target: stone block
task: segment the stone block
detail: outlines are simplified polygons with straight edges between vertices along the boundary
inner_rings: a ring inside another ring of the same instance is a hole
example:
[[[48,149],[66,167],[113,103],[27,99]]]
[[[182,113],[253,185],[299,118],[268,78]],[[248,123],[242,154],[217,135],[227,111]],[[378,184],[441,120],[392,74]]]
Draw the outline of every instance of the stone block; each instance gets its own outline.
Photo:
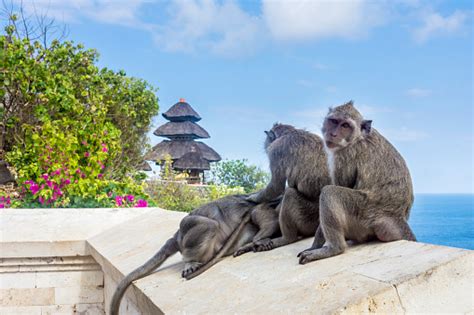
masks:
[[[77,286],[73,287],[55,287],[55,303],[60,305],[65,304],[79,304],[104,303],[104,291],[102,286]]]
[[[0,306],[34,306],[49,305],[54,304],[54,288],[31,288],[29,289],[0,289]]]

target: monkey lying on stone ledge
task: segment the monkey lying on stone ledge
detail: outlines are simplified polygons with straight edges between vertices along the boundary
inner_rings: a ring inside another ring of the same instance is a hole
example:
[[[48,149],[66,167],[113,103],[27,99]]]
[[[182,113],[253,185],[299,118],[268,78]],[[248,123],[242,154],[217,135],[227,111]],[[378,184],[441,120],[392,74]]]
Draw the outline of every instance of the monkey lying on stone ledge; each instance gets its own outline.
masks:
[[[208,269],[222,257],[232,254],[243,245],[261,238],[260,228],[265,231],[271,230],[275,232],[275,229],[263,228],[276,223],[278,232],[278,215],[275,209],[280,202],[281,197],[275,200],[258,204],[247,200],[248,195],[232,195],[210,202],[194,210],[181,220],[179,229],[152,258],[126,276],[118,285],[111,302],[110,314],[118,315],[121,300],[126,290],[131,283],[150,274],[157,268],[169,257],[178,252],[182,254],[185,264],[182,276],[189,280]],[[269,237],[273,235],[264,234],[263,237]]]

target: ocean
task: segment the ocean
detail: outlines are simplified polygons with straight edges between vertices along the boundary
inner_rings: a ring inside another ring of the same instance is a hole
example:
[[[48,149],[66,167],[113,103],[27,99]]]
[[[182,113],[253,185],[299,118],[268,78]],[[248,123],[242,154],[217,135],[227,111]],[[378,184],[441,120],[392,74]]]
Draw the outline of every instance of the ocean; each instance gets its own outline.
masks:
[[[412,208],[409,223],[419,242],[435,244],[474,250],[474,194],[416,194],[414,204]]]

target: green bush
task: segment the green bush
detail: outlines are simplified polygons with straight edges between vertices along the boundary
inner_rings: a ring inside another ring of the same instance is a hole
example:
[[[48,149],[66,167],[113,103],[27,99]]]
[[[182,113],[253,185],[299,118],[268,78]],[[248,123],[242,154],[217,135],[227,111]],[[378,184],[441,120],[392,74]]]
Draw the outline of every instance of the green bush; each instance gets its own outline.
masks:
[[[51,207],[68,207],[129,206],[144,205],[146,197],[142,185],[128,178],[135,178],[135,167],[140,163],[152,117],[158,113],[158,104],[155,89],[143,80],[127,77],[123,71],[116,72],[97,67],[98,55],[95,50],[88,50],[70,41],[61,42],[53,39],[48,47],[20,36],[15,27],[16,16],[12,15],[4,33],[0,38],[0,159],[5,151],[5,159],[15,168],[21,196],[17,198],[3,196],[5,201],[0,206]]]
[[[153,202],[159,207],[170,210],[189,212],[202,205],[213,200],[232,194],[241,194],[246,193],[242,187],[229,187],[225,185],[216,185],[198,186],[188,185],[184,179],[182,174],[173,170],[171,157],[167,157],[162,165],[161,180],[149,181],[147,183],[146,190]]]

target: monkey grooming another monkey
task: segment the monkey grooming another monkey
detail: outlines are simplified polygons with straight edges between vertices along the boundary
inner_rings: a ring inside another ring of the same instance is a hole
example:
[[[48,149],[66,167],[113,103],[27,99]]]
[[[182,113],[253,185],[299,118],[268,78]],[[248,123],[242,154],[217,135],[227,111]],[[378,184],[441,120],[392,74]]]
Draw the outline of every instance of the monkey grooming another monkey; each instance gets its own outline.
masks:
[[[271,181],[264,190],[252,195],[248,199],[257,203],[270,201],[283,193],[283,199],[278,207],[279,213],[279,225],[283,236],[273,239],[265,238],[246,245],[238,250],[234,255],[238,255],[251,251],[264,251],[295,242],[301,238],[314,235],[319,223],[319,196],[323,187],[331,183],[323,141],[320,137],[307,131],[283,124],[275,124],[270,131],[266,131],[267,137],[265,143],[265,149],[269,158],[271,173]]]
[[[408,169],[403,158],[397,151],[378,131],[371,127],[372,120],[364,120],[351,101],[345,104],[329,110],[322,129],[326,146],[329,153],[329,162],[333,184],[324,187],[320,196],[320,225],[316,233],[312,247],[298,254],[299,262],[303,264],[343,253],[347,247],[346,239],[358,242],[364,242],[376,238],[381,241],[409,240],[417,241],[407,222],[414,198],[411,177]]]
[[[266,225],[263,219],[252,224],[252,217],[265,218],[272,220],[271,214],[280,201],[278,198],[274,201],[257,205],[247,200],[248,195],[235,195],[227,196],[204,205],[194,210],[181,220],[179,229],[152,258],[126,276],[118,285],[111,302],[110,314],[118,315],[121,300],[126,290],[131,283],[150,274],[161,265],[169,257],[178,252],[182,254],[185,264],[182,276],[189,280],[210,268],[222,256],[230,255],[243,245],[251,241],[258,231],[259,224]],[[262,215],[258,214],[263,211]]]

